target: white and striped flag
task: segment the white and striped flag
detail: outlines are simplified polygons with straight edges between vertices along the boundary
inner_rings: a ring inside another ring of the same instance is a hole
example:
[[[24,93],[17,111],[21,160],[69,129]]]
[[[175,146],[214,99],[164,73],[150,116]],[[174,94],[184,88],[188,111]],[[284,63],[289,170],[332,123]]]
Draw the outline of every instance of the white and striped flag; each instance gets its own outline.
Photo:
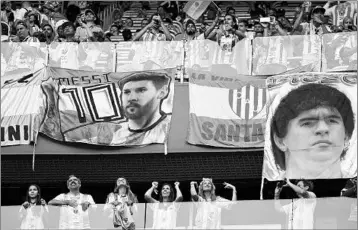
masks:
[[[211,1],[190,1],[185,5],[184,9],[183,9],[186,14],[195,20],[196,20],[204,13],[207,8],[211,3]]]

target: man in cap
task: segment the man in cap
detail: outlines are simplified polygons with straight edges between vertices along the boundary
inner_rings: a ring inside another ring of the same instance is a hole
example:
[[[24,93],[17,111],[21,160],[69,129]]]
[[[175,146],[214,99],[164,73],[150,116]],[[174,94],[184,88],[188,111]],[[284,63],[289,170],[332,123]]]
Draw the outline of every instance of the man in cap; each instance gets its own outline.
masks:
[[[81,26],[77,28],[75,35],[75,38],[80,41],[98,41],[99,38],[104,35],[103,31],[101,27],[95,24],[95,22],[97,18],[95,14],[91,9],[87,9],[85,12],[85,21],[80,21]]]
[[[143,72],[130,75],[119,82],[119,87],[121,91],[121,95],[120,98],[125,117],[127,118],[127,122],[123,124],[121,129],[114,133],[112,141],[112,144],[119,143],[134,144],[143,143],[143,141],[156,142],[164,142],[171,118],[171,115],[162,111],[162,102],[169,95],[170,79],[165,73],[154,73]],[[142,134],[146,132],[145,136]]]
[[[60,206],[61,208],[60,214],[59,229],[90,229],[89,215],[88,208],[96,208],[95,202],[90,194],[84,194],[80,193],[81,184],[81,180],[77,177],[73,175],[70,175],[67,181],[67,187],[70,191],[67,193],[63,193],[57,196],[49,202],[49,205]]]
[[[311,18],[310,22],[306,23],[307,22],[301,23],[300,23],[302,19],[305,9],[307,6],[307,2],[303,3],[301,7],[301,11],[295,23],[294,28],[295,31],[302,35],[320,35],[324,34],[329,33],[331,32],[330,28],[326,25],[325,24],[324,13],[325,15],[325,10],[323,7],[317,6],[311,11]]]

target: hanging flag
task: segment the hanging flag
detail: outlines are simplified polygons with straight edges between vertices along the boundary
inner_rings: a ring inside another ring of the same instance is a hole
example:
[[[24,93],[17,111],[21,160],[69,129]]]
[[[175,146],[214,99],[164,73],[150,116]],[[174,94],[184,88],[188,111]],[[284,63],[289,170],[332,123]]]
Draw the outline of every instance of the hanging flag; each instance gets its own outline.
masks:
[[[44,76],[46,76],[45,71],[45,67],[33,74],[29,74],[16,79],[12,79],[12,81],[4,84],[1,88],[1,146],[18,145],[29,144],[36,141],[36,139],[44,114],[45,101],[43,99],[43,93],[41,89],[41,84]]]
[[[351,178],[357,175],[357,94],[357,73],[296,73],[271,77],[267,79],[268,98],[267,109],[267,121],[266,125],[263,170],[263,177],[271,181],[281,180],[285,178],[296,179],[326,179]]]
[[[195,20],[196,20],[205,12],[207,8],[211,3],[211,1],[189,1],[185,6],[183,10],[186,14]]]
[[[177,68],[154,71],[150,71],[119,73],[109,73],[53,68],[49,68],[49,78],[42,85],[47,101],[47,111],[41,132],[54,139],[62,141],[84,143],[109,146],[124,146],[145,145],[155,143],[163,144],[166,140],[169,132],[173,102],[174,88],[174,76]]]
[[[266,121],[266,105],[267,97],[264,78],[253,78],[249,76],[238,76],[235,70],[230,71],[227,66],[225,72],[212,73],[189,69],[189,75],[190,79],[189,88],[190,107],[189,126],[187,141],[192,144],[213,146],[217,147],[240,148],[264,147],[264,133]],[[230,72],[232,74],[225,74]]]

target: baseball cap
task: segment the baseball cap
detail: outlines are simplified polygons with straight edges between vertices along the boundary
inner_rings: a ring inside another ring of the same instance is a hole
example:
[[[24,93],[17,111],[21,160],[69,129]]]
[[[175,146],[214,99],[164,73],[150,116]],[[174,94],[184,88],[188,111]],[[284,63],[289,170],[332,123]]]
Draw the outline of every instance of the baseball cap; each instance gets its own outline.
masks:
[[[94,15],[95,15],[94,11],[90,9],[86,9],[84,13],[85,13],[85,15],[90,12],[91,13]]]
[[[320,13],[324,14],[326,10],[322,7],[320,6],[316,6],[312,11],[311,15],[312,14],[318,13],[322,12]]]
[[[66,26],[71,26],[75,31],[76,28],[72,22],[68,21],[67,21],[63,23],[62,26],[63,30]]]

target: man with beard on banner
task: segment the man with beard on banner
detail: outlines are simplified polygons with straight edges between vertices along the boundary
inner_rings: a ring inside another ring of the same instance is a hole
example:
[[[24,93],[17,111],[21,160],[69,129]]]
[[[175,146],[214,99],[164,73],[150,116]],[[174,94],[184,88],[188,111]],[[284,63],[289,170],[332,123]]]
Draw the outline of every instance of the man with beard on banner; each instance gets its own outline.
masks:
[[[160,140],[165,141],[165,136],[168,131],[171,118],[171,114],[167,114],[162,111],[161,106],[164,99],[168,97],[169,91],[170,79],[166,74],[160,73],[147,73],[141,72],[139,73],[135,73],[119,81],[119,87],[121,91],[120,99],[123,108],[124,114],[128,121],[122,124],[122,128],[113,135],[112,143],[124,143],[129,144],[133,142],[138,143],[142,142],[137,138],[149,140]],[[144,133],[142,132],[148,132],[144,135],[134,135]]]
[[[284,97],[280,101],[273,115],[270,126],[270,138],[275,164],[281,169],[286,171],[286,177],[291,178],[323,179],[324,178],[342,178],[341,160],[345,155],[348,149],[349,143],[352,136],[355,124],[354,119],[354,115],[351,102],[347,95],[335,88],[327,85],[311,83],[313,84],[305,84],[291,91]]]

